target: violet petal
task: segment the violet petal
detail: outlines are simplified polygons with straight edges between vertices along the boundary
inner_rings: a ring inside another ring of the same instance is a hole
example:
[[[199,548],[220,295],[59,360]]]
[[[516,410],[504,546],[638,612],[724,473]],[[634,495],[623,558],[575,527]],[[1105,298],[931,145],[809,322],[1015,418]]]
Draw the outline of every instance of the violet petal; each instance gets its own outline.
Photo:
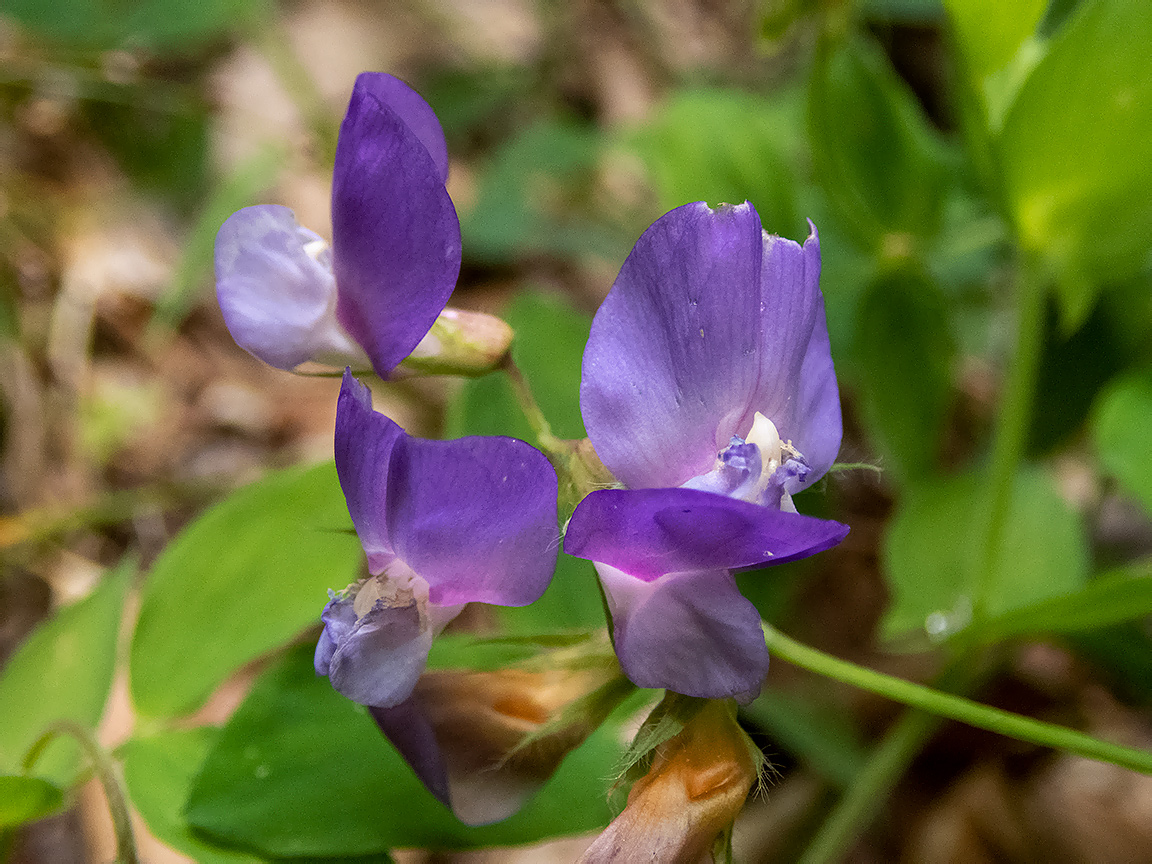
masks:
[[[405,437],[404,430],[385,416],[372,410],[371,392],[346,369],[337,403],[334,447],[337,472],[357,534],[366,553],[371,573],[378,574],[395,558],[386,523],[384,491],[388,486],[392,452],[398,441]]]
[[[394,111],[423,144],[434,162],[441,184],[447,180],[449,169],[447,146],[441,125],[432,108],[415,90],[402,80],[386,73],[365,72],[357,76],[355,86],[371,93],[384,105]]]
[[[819,241],[815,226],[809,223],[811,231],[803,246],[785,238],[767,237],[760,285],[764,304],[760,383],[749,410],[761,412],[775,423],[782,438],[789,440],[804,457],[811,470],[801,489],[809,487],[826,473],[837,456],[841,442],[842,424],[838,387],[831,355],[823,298],[819,288],[820,258]]]
[[[450,802],[448,773],[433,727],[417,703],[415,696],[391,707],[369,706],[369,712],[386,738],[390,741],[432,795],[446,806],[451,806]]]
[[[697,570],[743,568],[784,562],[832,548],[848,533],[848,525],[770,508],[696,489],[597,490],[591,493],[576,507],[565,534],[565,551],[572,555],[611,565],[643,581],[652,581],[668,573]]]
[[[214,258],[218,302],[231,335],[240,346],[268,364],[287,371],[322,354],[339,354],[355,351],[355,345],[341,329],[335,318],[336,291],[329,252],[319,236],[297,224],[291,209],[276,205],[259,205],[241,209],[226,220],[216,236]],[[316,256],[308,254],[306,246],[321,244],[325,250]]]
[[[393,453],[386,500],[388,530],[397,555],[429,584],[429,602],[443,607],[475,601],[515,607],[533,602],[543,593],[553,573],[559,545],[556,521],[557,478],[554,470],[541,453],[521,440],[501,437],[471,437],[448,441],[428,440],[403,436]]]
[[[459,222],[443,181],[441,168],[421,138],[380,95],[381,81],[362,77],[357,80],[339,136],[333,179],[332,210],[334,270],[338,287],[337,318],[365,350],[376,372],[384,378],[410,353],[429,330],[451,294],[459,272],[461,253]]]
[[[624,673],[639,687],[664,688],[699,698],[737,698],[746,703],[756,696],[768,669],[769,659],[760,625],[760,616],[751,602],[742,597],[731,574],[724,569],[670,574],[652,582],[641,581],[611,566],[600,563],[596,565],[613,615],[615,649]]]
[[[582,363],[581,407],[588,434],[601,460],[625,485],[633,487],[673,487],[710,470],[717,455],[740,430],[736,425],[746,413],[760,373],[758,329],[760,302],[757,289],[763,246],[759,217],[750,203],[712,210],[702,203],[682,206],[660,218],[640,237],[595,317]]]

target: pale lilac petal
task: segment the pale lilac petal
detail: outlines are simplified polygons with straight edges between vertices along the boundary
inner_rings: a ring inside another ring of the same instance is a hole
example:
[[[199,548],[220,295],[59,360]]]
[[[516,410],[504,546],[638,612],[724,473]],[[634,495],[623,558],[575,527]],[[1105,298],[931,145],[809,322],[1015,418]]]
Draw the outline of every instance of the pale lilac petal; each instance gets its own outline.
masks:
[[[436,166],[441,184],[447,180],[449,169],[447,146],[441,125],[433,110],[423,98],[405,82],[389,74],[365,72],[357,77],[356,86],[368,91],[399,116],[425,147]]]
[[[413,696],[401,703],[391,707],[369,706],[369,712],[386,738],[390,741],[432,795],[446,806],[450,806],[448,773],[433,727]]]
[[[344,638],[338,643],[327,664],[327,675],[333,687],[345,697],[362,705],[387,706],[397,705],[409,697],[426,663],[433,636],[432,629],[420,618],[418,602],[414,599],[404,606],[387,606],[380,603],[356,622]]]
[[[784,562],[823,551],[841,542],[849,527],[837,522],[791,513],[696,489],[675,489],[601,490],[590,493],[577,507],[569,523],[564,540],[566,553],[610,565],[642,581],[653,581],[666,574],[683,571],[744,568]]]
[[[769,659],[760,625],[760,617],[753,604],[741,595],[729,571],[719,570],[670,574],[648,583],[601,562],[596,565],[613,617],[615,649],[623,671],[638,687],[663,688],[698,698],[737,698],[746,703],[756,696],[768,669]]]
[[[336,288],[327,246],[316,234],[298,225],[291,210],[279,205],[260,205],[241,209],[226,220],[217,233],[214,258],[218,302],[231,335],[240,346],[268,364],[286,370],[319,356],[349,354],[357,348],[336,321]]]
[[[388,486],[392,452],[398,441],[405,437],[404,431],[387,417],[372,410],[371,392],[346,369],[337,403],[334,447],[337,472],[357,534],[366,553],[371,574],[379,574],[396,557],[389,538],[385,514],[385,490]]]
[[[747,413],[760,376],[760,271],[764,245],[759,217],[750,203],[713,210],[699,202],[681,207],[658,219],[639,239],[595,317],[583,359],[581,406],[588,434],[601,460],[625,485],[633,487],[673,487],[710,470],[717,455],[734,435],[749,430],[737,428]]]
[[[397,555],[430,585],[429,602],[444,606],[476,601],[515,607],[533,602],[544,592],[554,569],[559,546],[556,522],[557,477],[544,455],[521,440],[499,437],[471,437],[443,442],[405,436],[397,445],[388,482],[387,503],[388,530]]]
[[[338,289],[337,318],[365,350],[378,374],[385,376],[414,349],[433,324],[455,286],[461,259],[459,222],[443,181],[441,170],[416,132],[377,93],[379,80],[358,78],[340,133],[335,162],[332,199],[333,263]]]
[[[319,637],[314,657],[314,664],[317,675],[328,676],[332,658],[340,643],[347,639],[354,629],[357,618],[352,601],[334,596],[325,607],[321,615],[324,628]]]

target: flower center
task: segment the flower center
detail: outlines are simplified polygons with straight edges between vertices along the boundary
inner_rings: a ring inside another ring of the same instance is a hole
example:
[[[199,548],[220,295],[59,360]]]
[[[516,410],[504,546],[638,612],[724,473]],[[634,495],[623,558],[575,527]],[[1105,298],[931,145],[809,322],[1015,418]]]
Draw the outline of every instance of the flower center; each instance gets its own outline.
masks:
[[[810,468],[804,457],[789,441],[782,440],[774,423],[758,411],[746,439],[733,436],[728,447],[719,453],[713,469],[682,484],[684,488],[700,489],[791,512],[796,512],[790,496],[798,491],[809,473]]]
[[[379,576],[371,576],[354,587],[353,609],[359,619],[376,608],[404,608],[416,603],[420,611],[421,619],[427,618],[426,610],[429,587],[426,581],[422,579],[403,562],[395,559]]]

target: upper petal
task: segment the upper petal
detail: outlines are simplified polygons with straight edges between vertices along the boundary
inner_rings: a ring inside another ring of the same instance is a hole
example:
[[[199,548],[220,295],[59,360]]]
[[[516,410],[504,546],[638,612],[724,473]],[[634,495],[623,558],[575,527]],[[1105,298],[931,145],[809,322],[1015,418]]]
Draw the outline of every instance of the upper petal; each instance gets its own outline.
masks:
[[[386,501],[388,531],[397,555],[430,585],[430,602],[445,606],[475,601],[516,607],[535,601],[547,587],[554,569],[559,545],[556,521],[557,477],[544,455],[521,440],[499,437],[471,437],[448,441],[427,440],[404,436],[393,452]]]
[[[756,697],[768,669],[769,659],[756,607],[741,595],[731,574],[726,569],[670,574],[654,582],[645,582],[604,563],[596,565],[612,613],[616,653],[625,674],[640,687],[664,688],[693,697],[715,699],[736,697],[745,703]]]
[[[759,376],[759,279],[763,249],[760,220],[751,203],[723,207],[713,211],[701,202],[683,206],[661,217],[640,237],[595,317],[582,363],[581,407],[589,437],[602,461],[624,484],[634,487],[676,486],[710,469],[717,453],[727,445],[747,410]]]
[[[631,490],[600,490],[592,492],[576,507],[565,534],[565,551],[574,556],[605,563],[647,582],[666,574],[691,570],[743,568],[784,562],[820,552],[841,542],[849,527],[837,522],[791,513],[700,490],[675,488]]]
[[[358,75],[355,86],[369,92],[399,116],[426,148],[436,167],[441,184],[447,180],[449,169],[447,146],[441,126],[432,108],[418,93],[402,80],[386,73],[365,72]]]
[[[765,312],[762,317],[761,371],[750,409],[772,419],[783,439],[790,440],[807,462],[811,470],[801,488],[811,486],[831,467],[839,450],[842,428],[839,393],[831,355],[823,298],[819,288],[820,261],[819,240],[815,227],[810,222],[811,234],[802,246],[785,238],[766,236],[761,288]]]
[[[413,129],[406,120],[423,112],[411,110],[413,104],[397,85],[374,76],[361,76],[356,82],[337,145],[332,192],[333,260],[338,292],[337,315],[341,323],[364,348],[378,374],[385,376],[420,343],[449,298],[457,279],[461,257],[459,221],[444,185],[443,161],[439,163],[419,133],[426,125]]]
[[[354,344],[340,328],[335,318],[336,290],[328,253],[309,255],[308,246],[327,246],[315,233],[298,225],[291,210],[279,205],[259,205],[241,209],[226,220],[217,234],[215,245],[215,270],[218,302],[230,332],[239,345],[268,364],[286,370],[324,354],[345,353],[355,350]]]
[[[337,472],[357,534],[367,555],[370,573],[379,574],[395,557],[388,533],[385,509],[385,491],[388,486],[392,452],[398,440],[406,436],[404,431],[387,417],[372,410],[371,392],[346,369],[337,403],[334,447]]]
[[[784,440],[791,440],[813,468],[806,482],[810,486],[830,467],[840,442],[840,413],[819,284],[819,243],[814,229],[804,245],[763,233],[756,211],[748,204],[712,210],[703,204],[686,205],[663,216],[640,238],[595,318],[584,359],[580,402],[589,436],[604,464],[630,487],[678,486],[709,471],[733,434],[746,438],[758,410],[774,422]]]

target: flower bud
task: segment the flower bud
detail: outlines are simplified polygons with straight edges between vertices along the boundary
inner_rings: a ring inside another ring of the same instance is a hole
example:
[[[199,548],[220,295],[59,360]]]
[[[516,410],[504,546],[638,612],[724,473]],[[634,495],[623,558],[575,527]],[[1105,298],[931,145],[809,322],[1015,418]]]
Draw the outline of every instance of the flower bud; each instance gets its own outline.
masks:
[[[574,668],[506,669],[489,672],[445,670],[427,671],[417,683],[411,702],[434,737],[438,760],[423,752],[408,752],[404,745],[402,724],[411,729],[411,718],[396,715],[394,724],[388,709],[370,711],[383,732],[400,750],[419,775],[420,765],[435,764],[446,780],[446,795],[442,795],[462,822],[475,825],[491,823],[511,816],[548,780],[568,753],[580,745],[632,689],[614,663]],[[421,779],[434,791],[434,784],[422,774]]]
[[[493,371],[507,354],[514,334],[512,328],[500,318],[480,312],[446,308],[439,315],[429,331],[413,351],[401,364],[404,369],[429,374],[449,374],[474,377]]]
[[[735,703],[726,700],[707,702],[680,732],[657,749],[649,771],[632,785],[625,808],[582,856],[580,864],[625,864],[658,861],[668,864],[694,864],[712,860],[711,851],[718,838],[728,829],[739,812],[758,773],[759,755],[734,718]]]

